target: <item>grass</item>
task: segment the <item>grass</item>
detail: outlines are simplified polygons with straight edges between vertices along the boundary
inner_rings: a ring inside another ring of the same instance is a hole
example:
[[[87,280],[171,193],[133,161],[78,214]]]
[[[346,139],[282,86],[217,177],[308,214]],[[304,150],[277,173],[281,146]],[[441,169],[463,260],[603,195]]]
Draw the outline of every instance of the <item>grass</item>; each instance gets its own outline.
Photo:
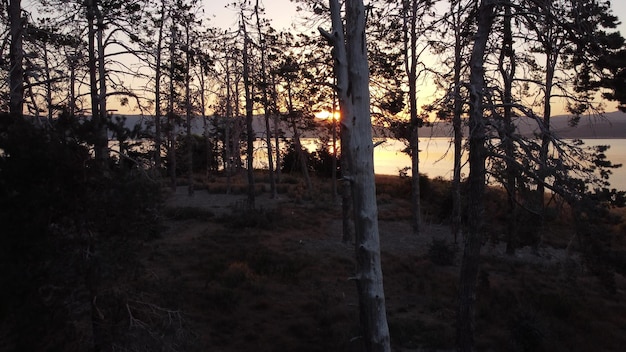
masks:
[[[341,244],[340,237],[328,233],[329,225],[340,220],[339,207],[329,204],[329,196],[314,194],[310,200],[303,199],[301,180],[293,176],[281,185],[288,188],[286,200],[279,208],[271,210],[236,210],[225,216],[212,216],[207,212],[186,208],[166,209],[168,230],[136,254],[142,276],[124,284],[156,305],[180,311],[184,320],[184,336],[193,337],[193,347],[186,346],[179,350],[262,351],[361,351],[358,304],[355,283],[348,279],[354,271],[354,255],[352,246]],[[534,264],[505,257],[482,257],[476,305],[476,341],[478,350],[513,351],[557,351],[621,350],[626,343],[626,278],[616,273],[616,292],[611,294],[580,262],[564,262],[557,265]],[[382,260],[389,326],[394,350],[449,350],[454,348],[454,332],[460,251],[444,240],[434,240],[418,254],[382,253]],[[410,217],[406,179],[380,175],[377,179],[379,219],[390,222],[406,222]],[[447,184],[440,180],[431,180],[423,202],[437,222],[445,222]],[[546,224],[545,242],[563,249],[572,237],[567,216],[558,216]],[[494,191],[490,195],[488,212],[493,230],[503,228],[501,193]],[[612,241],[614,251],[625,250],[624,233],[618,234]],[[223,178],[206,183],[207,189],[224,190]],[[327,180],[315,180],[318,193],[327,192]],[[121,319],[120,329],[125,329],[126,320]],[[626,228],[622,223],[614,227],[618,230]],[[192,229],[198,233],[180,235]]]

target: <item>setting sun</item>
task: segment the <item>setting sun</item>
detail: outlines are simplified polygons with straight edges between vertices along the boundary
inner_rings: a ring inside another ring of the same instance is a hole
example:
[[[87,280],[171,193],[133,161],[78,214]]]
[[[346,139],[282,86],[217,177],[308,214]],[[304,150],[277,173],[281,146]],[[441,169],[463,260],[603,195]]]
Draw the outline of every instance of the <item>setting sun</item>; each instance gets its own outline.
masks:
[[[339,120],[340,116],[340,112],[339,111],[335,111],[334,114],[330,113],[332,112],[326,110],[322,110],[315,113],[315,117],[322,120],[326,120],[331,118],[331,114],[332,115],[334,115],[332,117],[335,120]]]

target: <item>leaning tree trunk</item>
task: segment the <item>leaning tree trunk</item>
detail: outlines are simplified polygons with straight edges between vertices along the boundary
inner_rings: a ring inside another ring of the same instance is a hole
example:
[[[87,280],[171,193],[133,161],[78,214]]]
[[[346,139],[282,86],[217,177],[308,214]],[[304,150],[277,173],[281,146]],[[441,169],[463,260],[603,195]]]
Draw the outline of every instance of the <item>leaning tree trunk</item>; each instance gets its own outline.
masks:
[[[483,100],[485,92],[484,69],[484,58],[488,39],[494,19],[494,0],[482,0],[479,8],[477,32],[470,60],[470,80],[469,149],[469,161],[470,171],[468,179],[468,217],[467,232],[464,238],[464,251],[461,265],[459,289],[459,303],[457,319],[457,347],[459,351],[468,352],[473,350],[474,341],[476,288],[484,215],[485,169],[486,150],[485,145],[485,125]]]
[[[345,176],[350,181],[354,206],[355,228],[356,273],[355,278],[359,299],[361,325],[365,350],[369,352],[380,351],[390,351],[390,339],[386,316],[385,299],[383,285],[383,276],[381,267],[375,183],[373,161],[373,148],[369,93],[369,74],[365,30],[365,11],[362,0],[346,0],[346,33],[344,42],[340,14],[340,8],[337,0],[330,0],[333,34],[321,32],[335,47],[336,72],[339,98],[342,109],[342,124],[349,136],[348,145],[343,145],[342,151],[348,155],[350,174]]]

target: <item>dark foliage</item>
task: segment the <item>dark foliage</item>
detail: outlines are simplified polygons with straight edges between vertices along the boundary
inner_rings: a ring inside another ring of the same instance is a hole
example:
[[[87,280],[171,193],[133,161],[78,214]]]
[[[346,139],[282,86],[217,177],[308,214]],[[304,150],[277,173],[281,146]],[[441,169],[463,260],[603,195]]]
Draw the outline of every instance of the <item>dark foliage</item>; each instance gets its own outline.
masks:
[[[93,322],[93,296],[105,302],[110,294],[105,287],[105,282],[109,282],[126,271],[135,240],[154,236],[158,230],[160,192],[157,184],[147,179],[142,171],[121,165],[114,160],[104,169],[97,167],[88,148],[90,137],[88,123],[82,123],[70,116],[62,115],[48,126],[38,128],[29,120],[5,116],[0,116],[0,221],[3,225],[0,240],[0,317],[9,323],[1,333],[6,335],[10,345],[22,351],[55,350],[69,351],[85,349],[85,328],[79,328],[81,324]],[[109,333],[93,334],[93,344],[103,343]]]
[[[192,167],[194,173],[201,173],[207,171],[207,165],[208,163],[211,170],[218,170],[218,157],[217,153],[211,153],[214,147],[212,141],[209,141],[208,150],[207,150],[206,137],[198,135],[192,135]],[[188,154],[189,142],[186,136],[179,136],[176,143],[176,157],[179,161],[176,166],[176,171],[178,175],[185,175],[188,171],[188,165],[186,161]]]
[[[446,266],[453,265],[455,262],[456,254],[457,250],[455,246],[442,239],[433,239],[429,246],[428,251],[428,256],[432,263],[437,265]]]
[[[317,176],[328,178],[332,176],[332,170],[333,164],[332,160],[334,157],[332,153],[326,148],[321,148],[311,153],[303,149],[303,153],[307,159],[307,163],[309,170],[315,172]],[[300,154],[298,153],[294,144],[290,144],[287,149],[283,154],[282,165],[281,171],[284,173],[297,173],[301,171],[300,160]],[[339,160],[336,159],[337,175],[339,175],[340,164]]]

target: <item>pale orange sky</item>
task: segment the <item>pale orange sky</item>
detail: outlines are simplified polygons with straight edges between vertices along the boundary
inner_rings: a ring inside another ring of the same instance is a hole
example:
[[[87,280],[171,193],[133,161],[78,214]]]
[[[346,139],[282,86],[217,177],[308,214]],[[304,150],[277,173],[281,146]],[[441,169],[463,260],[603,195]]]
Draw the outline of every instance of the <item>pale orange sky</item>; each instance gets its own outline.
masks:
[[[260,0],[261,5],[265,7],[266,11],[266,17],[270,19],[274,27],[279,30],[304,30],[309,32],[316,29],[312,28],[301,29],[297,26],[298,20],[297,5],[289,0]],[[226,6],[238,0],[202,0],[205,15],[209,18],[209,25],[226,29],[236,27],[238,23],[239,16],[237,10]],[[612,1],[611,4],[614,12],[617,16],[626,18],[626,1]],[[425,85],[421,90],[421,98],[424,103],[431,99],[433,89]],[[113,108],[117,108],[119,113],[137,114],[137,111],[128,111],[127,108],[119,107],[116,101],[111,101],[109,105]],[[558,102],[554,100],[553,109],[555,115],[563,113],[563,110]],[[613,103],[606,103],[606,111],[615,111],[617,104]],[[626,24],[622,23],[619,28],[623,35],[626,35]],[[255,0],[250,1],[254,4]],[[34,0],[25,0],[31,2]]]

